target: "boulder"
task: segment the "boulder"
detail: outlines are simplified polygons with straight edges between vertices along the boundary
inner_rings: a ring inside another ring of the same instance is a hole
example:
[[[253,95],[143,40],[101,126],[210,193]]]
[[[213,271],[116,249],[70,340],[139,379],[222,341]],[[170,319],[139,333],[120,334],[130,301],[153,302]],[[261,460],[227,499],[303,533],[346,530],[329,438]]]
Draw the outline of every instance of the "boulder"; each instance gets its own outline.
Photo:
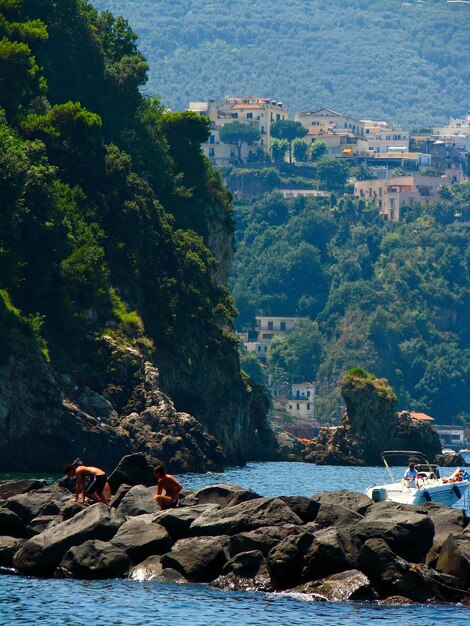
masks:
[[[25,540],[24,539],[7,536],[0,536],[0,566],[9,568],[12,567],[14,554],[18,551]]]
[[[163,526],[153,522],[155,515],[142,515],[129,519],[121,526],[111,542],[125,551],[131,559],[134,565],[139,563],[149,556],[154,555],[159,555],[169,551],[173,543],[168,533]]]
[[[21,517],[11,510],[3,507],[0,507],[0,536],[21,537],[27,537],[27,532],[26,527]]]
[[[120,514],[126,517],[159,512],[161,510],[154,498],[156,491],[156,487],[152,488],[145,487],[141,485],[138,485],[131,488],[126,494],[117,508]]]
[[[229,541],[228,536],[221,536],[217,537],[199,537],[183,539],[177,542],[173,547],[171,551],[163,556],[161,561],[163,568],[172,568],[179,572],[190,581],[195,582],[210,582],[220,575],[223,567],[227,560],[227,552]]]
[[[42,514],[56,514],[61,513],[66,504],[70,501],[71,497],[69,491],[55,484],[49,486],[37,489],[24,494],[17,495],[10,498],[5,502],[4,507],[13,511],[20,516],[24,523],[27,524],[34,518]]]
[[[114,545],[109,543],[97,540],[88,540],[82,544],[71,548],[67,551],[62,560],[54,575],[60,577],[82,579],[101,579],[121,577],[127,574],[132,565],[130,558],[125,551]]]
[[[269,573],[268,573],[266,560],[262,553],[258,550],[239,553],[225,564],[222,570],[222,576],[233,574],[238,577],[242,578],[259,579],[269,580]]]
[[[421,507],[426,510],[434,525],[434,535],[432,547],[426,557],[426,564],[434,568],[443,545],[450,534],[458,534],[464,531],[466,521],[466,517],[463,509],[452,508],[441,504],[429,502]]]
[[[88,505],[84,504],[80,501],[75,502],[71,501],[67,503],[62,512],[62,520],[65,521],[72,518],[77,514],[86,509]]]
[[[343,528],[350,526],[363,519],[363,516],[356,512],[340,504],[326,503],[321,503],[318,513],[315,520],[315,525],[319,528],[326,528],[337,525]]]
[[[231,535],[252,530],[266,526],[282,526],[286,524],[293,524],[302,525],[302,521],[282,500],[275,498],[259,498],[216,511],[211,511],[204,513],[191,524],[190,532],[193,536],[226,534]]]
[[[156,485],[152,472],[152,468],[148,461],[144,453],[135,453],[123,457],[108,478],[109,483],[114,494],[122,484],[131,486],[142,485],[149,487]]]
[[[461,599],[461,594],[458,588],[459,582],[457,578],[440,574],[424,565],[410,563],[393,552],[387,542],[382,539],[370,539],[365,542],[358,559],[359,569],[369,577],[374,587],[382,597],[395,596],[403,596],[419,602],[423,602],[436,599],[447,601],[457,601]]]
[[[202,505],[197,505],[189,507],[184,507],[165,510],[158,514],[154,518],[156,523],[164,527],[174,541],[188,537],[190,533],[189,530],[192,522],[204,513],[212,511],[216,511],[220,509],[219,505],[215,504],[206,504]]]
[[[23,494],[47,486],[47,481],[42,479],[14,479],[16,480],[0,481],[0,500],[6,500],[16,495]]]
[[[279,499],[286,503],[299,518],[305,523],[314,521],[320,507],[319,503],[313,499],[310,499],[306,497],[298,496],[280,496]]]
[[[111,498],[109,502],[110,506],[114,508],[118,508],[118,507],[126,495],[132,487],[126,484],[121,484],[114,495]]]
[[[198,490],[194,491],[191,495],[185,496],[184,501],[185,506],[190,506],[198,504],[217,504],[222,508],[234,506],[240,503],[262,497],[255,492],[243,488],[238,485],[232,484],[217,484],[205,486]]]
[[[254,551],[260,551],[264,556],[268,555],[269,551],[287,537],[293,535],[297,535],[302,530],[299,525],[289,525],[264,527],[251,531],[234,535],[230,538],[229,552],[232,557],[241,552]]]
[[[294,589],[297,593],[315,594],[316,598],[319,596],[326,601],[331,602],[342,602],[352,600],[370,601],[376,599],[376,595],[368,578],[363,573],[355,569],[341,572],[316,581],[306,583]]]
[[[438,571],[458,577],[461,587],[468,590],[470,587],[470,534],[466,532],[458,534],[450,534],[442,546],[439,557],[437,561],[436,568]]]
[[[336,528],[327,528],[314,533],[314,540],[311,545],[306,551],[304,555],[301,573],[301,581],[307,581],[316,580],[332,574],[350,569],[356,564],[346,550],[340,534]]]
[[[141,582],[159,579],[163,570],[161,563],[161,555],[153,555],[148,557],[143,561],[131,569],[129,573],[129,578]]]
[[[63,521],[61,516],[53,515],[42,515],[33,519],[28,526],[28,536],[37,535],[43,532],[47,528],[51,525],[57,525]]]
[[[434,462],[442,467],[465,467],[469,465],[464,458],[460,453],[454,451],[444,454],[436,454]]]
[[[80,545],[90,539],[98,539],[102,541],[108,541],[113,538],[123,520],[113,509],[110,513],[104,504],[98,503],[89,507],[72,518],[55,526],[48,528],[42,533],[27,541],[16,554],[14,560],[14,566],[22,573],[36,575],[51,575],[60,563],[65,554],[71,547]]]
[[[378,538],[385,540],[396,554],[412,562],[419,562],[424,560],[432,545],[434,534],[434,525],[431,519],[423,509],[409,505],[402,505],[391,502],[382,502],[374,505],[362,520],[353,525],[349,529],[353,537],[363,544],[369,539]]]
[[[340,505],[357,513],[364,515],[370,507],[374,504],[371,498],[362,493],[348,490],[337,490],[333,491],[325,491],[314,494],[311,499],[321,505],[331,504]]]
[[[297,535],[288,536],[270,551],[267,558],[268,564],[268,568],[274,587],[280,589],[286,589],[294,587],[298,585],[302,582],[302,574],[305,555],[311,547],[315,539],[313,533],[306,530],[304,530]]]

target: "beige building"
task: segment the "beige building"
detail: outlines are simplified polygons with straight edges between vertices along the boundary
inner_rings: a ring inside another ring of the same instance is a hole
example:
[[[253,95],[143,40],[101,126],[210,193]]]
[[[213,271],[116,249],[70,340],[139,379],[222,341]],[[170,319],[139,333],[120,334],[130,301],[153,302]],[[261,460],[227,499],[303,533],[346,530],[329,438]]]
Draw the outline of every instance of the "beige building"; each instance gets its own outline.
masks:
[[[387,153],[394,149],[398,152],[409,152],[409,133],[398,126],[392,126],[383,121],[362,120],[364,131],[363,138],[358,139],[358,148],[359,154],[364,155],[378,153]]]
[[[260,133],[260,139],[255,146],[242,145],[242,159],[246,160],[260,145],[264,150],[269,151],[271,139],[270,131],[273,124],[279,121],[288,119],[288,112],[284,107],[282,102],[270,99],[251,96],[242,98],[228,98],[217,100],[209,100],[205,102],[191,102],[188,109],[202,116],[209,117],[211,133],[208,141],[202,145],[204,153],[215,165],[221,165],[229,163],[238,157],[236,146],[223,143],[220,139],[220,129],[225,125],[237,121],[257,128]]]
[[[327,108],[323,108],[313,111],[303,111],[295,113],[295,121],[299,121],[309,132],[309,135],[320,137],[329,133],[350,134],[361,137],[364,133],[364,124],[359,120],[350,116],[344,115]]]
[[[271,343],[274,336],[283,334],[291,330],[296,323],[301,320],[309,320],[309,317],[288,317],[256,316],[256,321],[255,330],[247,333],[237,333],[237,336],[241,339],[246,350],[253,352],[261,359],[265,361]]]
[[[433,203],[439,200],[439,189],[450,181],[446,178],[423,176],[409,176],[391,177],[383,180],[378,179],[361,181],[356,181],[354,189],[354,195],[372,202],[378,206],[380,213],[384,219],[392,221],[400,221],[402,206],[412,206],[418,203]]]
[[[458,146],[465,151],[470,152],[470,111],[464,118],[451,118],[448,126],[442,127],[436,127],[432,129],[432,137],[441,140],[451,140]]]

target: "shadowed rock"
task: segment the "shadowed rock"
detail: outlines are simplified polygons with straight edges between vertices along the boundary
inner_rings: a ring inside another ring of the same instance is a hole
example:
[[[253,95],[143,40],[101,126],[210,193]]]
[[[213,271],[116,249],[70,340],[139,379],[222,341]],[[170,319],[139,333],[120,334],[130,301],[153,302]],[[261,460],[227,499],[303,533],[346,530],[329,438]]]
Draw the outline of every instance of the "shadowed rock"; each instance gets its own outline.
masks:
[[[435,568],[435,566],[443,545],[450,534],[458,534],[464,531],[466,523],[466,517],[463,509],[458,509],[435,503],[425,503],[422,507],[428,514],[434,525],[434,535],[432,547],[426,557],[426,564]]]
[[[14,537],[27,537],[28,535],[26,527],[21,517],[11,510],[6,508],[0,508],[0,535]]]
[[[169,550],[173,543],[168,533],[162,525],[152,523],[156,515],[143,515],[127,520],[119,529],[111,543],[123,549],[129,556],[134,564],[139,563],[149,556],[163,554]]]
[[[436,565],[436,569],[441,572],[458,577],[458,578],[463,589],[470,589],[470,533],[466,532],[458,534],[450,534],[442,546],[440,554]]]
[[[190,495],[184,498],[184,502],[185,506],[190,506],[198,504],[216,504],[223,508],[237,505],[243,502],[262,497],[255,492],[243,488],[238,485],[228,484],[216,484],[206,486],[194,492]]]
[[[139,515],[159,512],[160,508],[154,498],[156,491],[156,487],[152,488],[148,488],[141,485],[138,485],[131,488],[126,494],[117,508],[120,514],[124,516],[135,516]]]
[[[0,481],[0,500],[5,500],[16,495],[23,494],[47,486],[47,481],[42,479],[14,479],[16,480]]]
[[[190,536],[190,527],[193,522],[203,514],[212,511],[216,511],[220,509],[219,505],[215,504],[203,504],[192,506],[165,510],[155,516],[154,519],[156,523],[164,527],[174,541]]]
[[[152,467],[143,453],[136,453],[130,455],[124,456],[110,475],[108,481],[111,487],[113,493],[115,493],[121,485],[125,484],[130,486],[143,485],[148,487],[155,485],[155,479],[152,473]]]
[[[334,505],[340,505],[357,513],[364,515],[370,507],[374,504],[371,498],[362,493],[348,490],[336,490],[334,491],[325,491],[314,494],[311,499],[321,505],[333,504]]]
[[[210,582],[220,575],[223,567],[227,560],[227,551],[229,538],[225,536],[219,537],[199,537],[184,539],[177,542],[169,553],[163,556],[161,561],[164,568],[171,568],[176,570],[185,576],[189,580],[195,582]]]
[[[281,500],[276,498],[258,498],[253,500],[217,511],[211,511],[203,514],[191,524],[190,533],[195,536],[202,535],[217,535],[226,534],[231,535],[256,529],[265,526],[282,526],[286,524],[302,524],[302,520]]]
[[[314,521],[318,513],[320,507],[318,502],[314,498],[310,499],[306,497],[298,496],[280,496],[279,499],[286,503],[299,518],[305,523]]]
[[[57,514],[61,513],[66,504],[70,502],[71,496],[69,491],[55,484],[26,493],[14,496],[9,499],[5,502],[4,507],[13,511],[20,516],[24,523],[27,524],[34,518],[42,514]]]
[[[269,573],[268,573],[266,560],[263,555],[259,550],[254,550],[240,553],[228,561],[224,566],[222,572],[222,576],[233,574],[238,577],[242,578],[257,579],[261,579],[267,583],[269,580]]]
[[[264,527],[251,531],[237,534],[231,537],[230,541],[229,552],[232,557],[241,552],[254,551],[259,551],[266,557],[270,550],[286,537],[299,534],[302,530],[301,526],[289,524],[290,525]]]
[[[13,564],[13,558],[16,552],[20,549],[21,545],[25,542],[25,539],[10,537],[0,536],[0,566],[5,567],[11,567]]]
[[[55,577],[62,577],[80,579],[103,579],[121,577],[127,574],[132,565],[130,558],[125,551],[114,545],[109,543],[97,540],[89,540],[80,545],[72,547],[64,556],[60,564],[55,573]]]
[[[348,508],[340,504],[322,503],[320,506],[318,513],[315,520],[315,525],[320,528],[327,528],[334,525],[337,525],[343,528],[354,524],[362,520],[363,516]]]

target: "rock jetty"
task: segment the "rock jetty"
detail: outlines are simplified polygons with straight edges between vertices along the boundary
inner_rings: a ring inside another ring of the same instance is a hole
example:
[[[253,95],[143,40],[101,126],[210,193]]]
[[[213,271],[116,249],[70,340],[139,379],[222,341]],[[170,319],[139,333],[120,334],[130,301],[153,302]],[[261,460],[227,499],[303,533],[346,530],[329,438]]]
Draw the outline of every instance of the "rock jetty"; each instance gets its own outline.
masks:
[[[470,595],[470,527],[463,511],[431,503],[421,506],[402,505],[391,502],[375,503],[365,495],[351,491],[321,492],[310,498],[293,496],[265,497],[237,485],[225,484],[210,485],[196,491],[184,490],[181,508],[160,511],[154,499],[156,486],[120,484],[109,509],[102,503],[87,505],[72,502],[71,490],[58,484],[47,485],[39,481],[12,481],[1,486],[0,517],[0,567],[6,572],[26,575],[88,579],[127,577],[137,580],[159,580],[209,583],[222,589],[296,592],[323,601],[368,600],[397,603],[422,602],[468,602]],[[115,477],[118,484],[127,473],[122,471]]]

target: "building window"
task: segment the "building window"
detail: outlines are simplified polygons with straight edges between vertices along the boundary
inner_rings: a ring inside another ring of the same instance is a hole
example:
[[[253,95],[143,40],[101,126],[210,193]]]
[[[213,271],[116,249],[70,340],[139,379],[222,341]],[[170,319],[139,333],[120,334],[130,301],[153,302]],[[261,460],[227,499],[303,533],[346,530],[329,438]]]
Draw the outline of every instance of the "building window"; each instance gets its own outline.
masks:
[[[215,149],[213,148],[209,148],[209,157],[214,157],[215,155]]]
[[[268,330],[273,330],[273,323],[274,322],[270,321],[268,323]]]
[[[250,112],[248,114],[247,112],[246,118],[249,119],[253,119],[253,114],[254,113]]]
[[[285,331],[286,329],[286,323],[285,321],[281,321],[280,324],[280,329],[281,331]]]
[[[308,389],[307,393],[307,397],[310,397],[310,392]]]
[[[259,346],[257,346],[257,350],[258,352],[261,351],[261,347]]]
[[[281,117],[280,114],[276,114],[276,121],[280,121]]]
[[[210,144],[214,144],[215,142],[215,136],[211,134],[210,137],[209,142]]]
[[[300,409],[300,404],[298,403],[296,403],[296,408],[298,412]]]
[[[232,118],[237,119],[238,117],[238,113],[232,113],[231,116]]]
[[[310,403],[307,403],[307,410],[310,410]]]

